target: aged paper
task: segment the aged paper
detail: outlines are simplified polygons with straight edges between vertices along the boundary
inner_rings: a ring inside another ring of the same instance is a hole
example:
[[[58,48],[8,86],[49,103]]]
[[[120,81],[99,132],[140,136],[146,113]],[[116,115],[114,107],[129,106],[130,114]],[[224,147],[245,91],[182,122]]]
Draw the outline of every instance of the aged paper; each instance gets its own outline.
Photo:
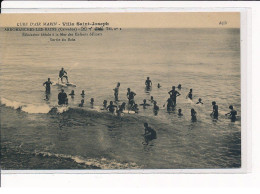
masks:
[[[0,71],[1,145],[1,168],[7,170],[56,169],[241,169],[241,132],[240,17],[240,12],[171,12],[167,13],[102,13],[68,14],[0,14],[1,64]]]

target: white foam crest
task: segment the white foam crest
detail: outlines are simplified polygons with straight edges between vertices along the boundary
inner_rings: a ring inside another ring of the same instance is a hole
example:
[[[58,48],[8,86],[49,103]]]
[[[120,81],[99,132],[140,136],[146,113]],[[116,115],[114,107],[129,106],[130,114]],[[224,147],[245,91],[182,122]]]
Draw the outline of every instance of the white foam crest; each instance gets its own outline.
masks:
[[[37,113],[48,113],[50,111],[50,107],[47,105],[38,105],[28,104],[30,105],[25,105],[21,107],[21,110],[25,112],[34,114]]]
[[[40,153],[36,153],[36,155],[42,154],[44,156],[51,156],[60,157],[73,160],[77,163],[82,163],[89,166],[94,166],[103,169],[140,169],[141,167],[137,165],[138,164],[132,162],[130,163],[122,163],[118,162],[115,160],[109,160],[105,158],[97,159],[90,158],[88,159],[84,159],[80,157],[76,156],[72,156],[63,154],[54,154],[47,152],[38,152]]]
[[[57,111],[58,113],[62,113],[68,111],[69,109],[69,107],[67,106],[60,106],[62,107],[57,107]]]
[[[6,105],[4,106],[10,107],[16,109],[17,109],[22,106],[22,103],[16,101],[12,101],[5,98],[1,98],[0,101],[1,99],[1,104]]]
[[[46,104],[42,105],[27,104],[15,101],[12,101],[5,98],[1,98],[1,104],[5,105],[6,107],[10,107],[14,109],[16,109],[20,108],[21,111],[29,113],[47,113],[49,112],[51,108],[47,105]]]

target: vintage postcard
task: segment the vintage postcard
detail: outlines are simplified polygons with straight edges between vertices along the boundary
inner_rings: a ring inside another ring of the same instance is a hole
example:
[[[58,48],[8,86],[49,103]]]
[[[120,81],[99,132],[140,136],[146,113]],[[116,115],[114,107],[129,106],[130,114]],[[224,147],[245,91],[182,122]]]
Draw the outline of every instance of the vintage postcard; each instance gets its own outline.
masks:
[[[241,140],[241,77],[240,12],[145,12],[143,13],[98,13],[44,14],[1,14],[0,19],[0,57],[1,64],[0,69],[1,169],[6,170],[65,170],[88,169],[112,170],[121,169],[242,169]]]

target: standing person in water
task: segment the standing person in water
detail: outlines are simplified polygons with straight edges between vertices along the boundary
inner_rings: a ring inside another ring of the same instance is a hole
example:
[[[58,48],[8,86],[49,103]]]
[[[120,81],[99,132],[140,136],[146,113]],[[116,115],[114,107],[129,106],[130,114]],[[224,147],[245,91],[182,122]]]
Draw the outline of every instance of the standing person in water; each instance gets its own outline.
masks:
[[[129,95],[131,91],[131,89],[129,88],[127,88],[127,97],[129,100]]]
[[[154,105],[153,109],[155,117],[157,115],[159,110],[159,106],[158,106],[156,101],[154,101]]]
[[[145,142],[145,144],[143,143],[145,145],[148,145],[149,141],[156,139],[157,139],[157,135],[156,131],[152,128],[148,126],[148,123],[144,123],[144,128],[145,132],[143,136],[144,136]]]
[[[79,103],[79,107],[83,107],[84,103],[84,99],[82,99],[80,105]]]
[[[106,110],[107,106],[107,100],[104,100],[103,102],[103,106]]]
[[[119,106],[119,110],[118,108],[119,112],[123,112],[124,111],[126,107],[126,103],[124,102],[120,105]]]
[[[62,67],[59,73],[59,77],[61,80],[61,82],[63,82],[63,78],[66,78],[67,84],[68,82],[68,78],[67,73],[64,69],[63,67]]]
[[[91,98],[90,103],[93,107],[94,104],[94,98]]]
[[[112,90],[114,90],[114,93],[115,101],[118,101],[119,90],[120,84],[118,81],[116,88]]]
[[[138,113],[139,109],[137,104],[134,104],[131,108],[131,110],[135,112],[136,113]]]
[[[131,110],[135,104],[135,101],[132,99],[131,99],[128,104],[128,109],[130,109]]]
[[[161,86],[159,82],[157,86],[159,89]]]
[[[135,100],[134,99],[135,95],[137,94],[132,91],[131,90],[130,88],[126,89],[128,90],[127,95],[129,102],[129,103]]]
[[[151,103],[154,103],[154,99],[152,95],[150,99]]]
[[[236,120],[237,111],[235,110],[234,109],[232,105],[229,106],[230,112],[226,114],[227,117],[228,115],[231,120],[231,122],[235,122]]]
[[[71,93],[69,95],[72,97],[74,97],[75,93],[74,94],[74,90],[71,90]]]
[[[173,101],[174,107],[176,104],[176,98],[181,95],[178,91],[175,90],[175,86],[172,86],[172,90],[168,92],[170,95],[170,97]]]
[[[169,111],[174,108],[173,100],[170,98],[168,98],[167,101],[167,110]]]
[[[121,116],[121,112],[122,114],[125,109],[126,103],[124,102],[120,105],[119,106],[117,110],[116,109],[117,116]]]
[[[63,105],[68,103],[67,95],[64,91],[64,89],[61,89],[61,91],[58,95],[58,103],[59,105]]]
[[[211,115],[214,119],[218,119],[218,106],[215,101],[212,102],[213,110],[211,114]]]
[[[114,113],[115,110],[117,106],[113,105],[113,101],[110,101],[110,105],[108,105],[106,109],[110,111],[108,112]]]
[[[46,93],[49,94],[50,94],[52,82],[51,83],[50,79],[49,77],[47,81],[43,83],[43,87],[44,85],[46,89]]]
[[[188,93],[186,98],[190,98],[188,99],[192,100],[193,94],[192,93],[192,89],[190,89],[189,93]]]
[[[85,95],[85,93],[83,89],[81,95],[84,99]]]
[[[146,88],[149,89],[151,88],[152,84],[152,82],[148,76],[147,79],[145,82]]]
[[[197,116],[196,118],[197,114],[196,112],[192,107],[191,112],[191,119],[193,122],[197,121]]]

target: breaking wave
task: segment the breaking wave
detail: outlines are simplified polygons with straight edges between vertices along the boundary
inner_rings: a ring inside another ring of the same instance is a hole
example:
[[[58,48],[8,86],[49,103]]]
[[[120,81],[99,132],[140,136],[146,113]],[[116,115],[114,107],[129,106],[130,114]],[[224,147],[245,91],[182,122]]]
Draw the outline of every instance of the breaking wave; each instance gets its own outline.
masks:
[[[74,156],[62,154],[55,154],[47,152],[35,152],[36,157],[37,156],[48,157],[53,157],[65,159],[71,159],[77,163],[80,164],[85,164],[85,165],[94,167],[102,169],[140,169],[141,167],[142,166],[138,166],[136,163],[132,162],[119,162],[115,160],[110,160],[106,158],[96,159],[92,158],[84,159],[83,158],[78,156]]]
[[[45,114],[51,112],[49,111],[54,111],[58,113],[62,113],[67,111],[70,108],[66,106],[62,107],[50,107],[49,105],[45,104],[28,104],[20,102],[9,100],[5,98],[1,98],[0,101],[1,105],[6,105],[4,106],[9,107],[13,109],[22,111],[27,113],[34,114]]]

